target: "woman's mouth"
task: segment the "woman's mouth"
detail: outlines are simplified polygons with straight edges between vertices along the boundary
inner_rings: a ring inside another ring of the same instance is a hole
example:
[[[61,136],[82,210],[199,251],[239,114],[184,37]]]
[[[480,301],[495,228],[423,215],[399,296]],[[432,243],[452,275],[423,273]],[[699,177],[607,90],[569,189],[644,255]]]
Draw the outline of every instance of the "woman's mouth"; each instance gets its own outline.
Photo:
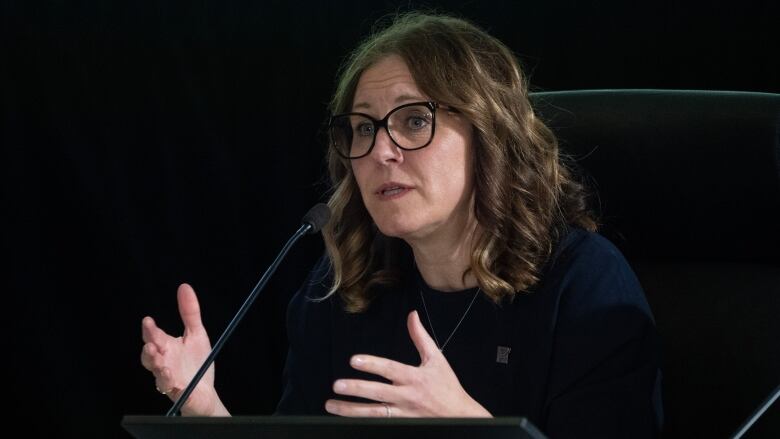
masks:
[[[405,186],[397,184],[387,184],[380,187],[380,189],[376,192],[380,199],[386,200],[398,198],[404,195],[409,192],[412,188]]]
[[[398,187],[394,188],[392,188],[382,191],[382,195],[387,196],[389,196],[397,194],[403,191],[405,189]]]

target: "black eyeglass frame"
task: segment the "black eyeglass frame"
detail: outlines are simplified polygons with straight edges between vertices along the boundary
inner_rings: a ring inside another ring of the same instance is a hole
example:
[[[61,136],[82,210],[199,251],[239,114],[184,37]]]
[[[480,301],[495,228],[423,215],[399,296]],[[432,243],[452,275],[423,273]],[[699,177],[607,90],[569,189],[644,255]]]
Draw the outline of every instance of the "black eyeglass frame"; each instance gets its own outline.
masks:
[[[457,110],[451,107],[443,105],[433,101],[421,101],[419,102],[413,102],[401,105],[388,112],[383,119],[378,120],[367,114],[359,112],[352,112],[337,114],[330,117],[328,123],[328,135],[331,147],[341,156],[346,159],[352,160],[361,158],[370,154],[376,142],[376,138],[380,128],[385,128],[391,141],[399,148],[406,151],[412,151],[421,149],[427,147],[432,141],[435,135],[436,123],[436,109],[443,108],[453,112],[457,112]],[[393,137],[388,127],[389,118],[396,112],[400,110],[412,106],[426,106],[431,112],[431,134],[429,139],[424,145],[413,148],[402,147]],[[334,120],[346,116],[361,116],[371,121],[374,128],[373,136],[371,144],[365,153],[359,156],[351,156],[343,154],[338,148],[334,146],[333,125]]]

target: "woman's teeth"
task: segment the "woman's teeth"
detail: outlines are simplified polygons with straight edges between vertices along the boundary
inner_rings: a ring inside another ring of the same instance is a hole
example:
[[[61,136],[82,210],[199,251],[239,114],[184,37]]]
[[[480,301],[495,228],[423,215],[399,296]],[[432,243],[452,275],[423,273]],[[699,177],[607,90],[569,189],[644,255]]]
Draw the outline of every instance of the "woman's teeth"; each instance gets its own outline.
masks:
[[[383,190],[382,194],[386,196],[389,196],[397,194],[403,191],[403,188],[397,187],[396,188],[392,188],[384,190]]]

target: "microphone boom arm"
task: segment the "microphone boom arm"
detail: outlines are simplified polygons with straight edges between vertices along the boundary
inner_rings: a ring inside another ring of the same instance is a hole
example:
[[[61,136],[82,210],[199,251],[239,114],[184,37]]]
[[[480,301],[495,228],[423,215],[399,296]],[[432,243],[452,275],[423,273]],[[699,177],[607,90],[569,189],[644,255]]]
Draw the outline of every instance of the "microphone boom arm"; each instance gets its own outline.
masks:
[[[263,288],[293,245],[303,236],[311,231],[316,226],[306,221],[288,241],[271,265],[263,275],[225,330],[214,345],[211,351],[202,365],[183,392],[166,414],[166,417],[170,417],[177,416],[181,408],[187,400],[224,345],[255,300],[259,293]]]

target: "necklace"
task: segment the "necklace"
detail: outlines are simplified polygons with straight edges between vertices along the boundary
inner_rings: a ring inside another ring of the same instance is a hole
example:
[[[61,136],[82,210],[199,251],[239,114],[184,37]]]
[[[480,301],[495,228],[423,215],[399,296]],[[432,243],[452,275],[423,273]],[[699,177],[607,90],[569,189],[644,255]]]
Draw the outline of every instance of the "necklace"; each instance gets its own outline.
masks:
[[[466,309],[464,313],[449,336],[445,341],[443,345],[439,343],[438,337],[437,336],[429,313],[427,307],[422,289],[419,290],[424,310],[435,342],[441,353],[456,332],[470,310],[481,290],[482,289],[478,288],[474,295],[471,301]]]

